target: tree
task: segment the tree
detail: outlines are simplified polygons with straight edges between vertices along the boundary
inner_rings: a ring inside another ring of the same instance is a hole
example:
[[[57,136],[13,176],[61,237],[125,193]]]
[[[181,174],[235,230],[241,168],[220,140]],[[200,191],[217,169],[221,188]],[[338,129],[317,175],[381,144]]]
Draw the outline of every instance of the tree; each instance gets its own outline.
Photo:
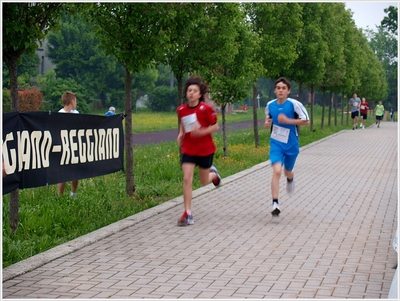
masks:
[[[231,32],[234,39],[233,43],[237,48],[231,51],[237,54],[231,59],[225,60],[220,60],[218,66],[214,69],[204,70],[205,77],[208,81],[211,87],[211,91],[212,99],[216,104],[221,106],[222,118],[223,142],[223,147],[224,157],[228,156],[228,147],[226,137],[226,128],[225,109],[227,104],[233,103],[237,100],[242,99],[248,94],[248,90],[252,83],[252,79],[255,78],[255,72],[257,64],[254,60],[255,51],[258,46],[255,34],[251,32],[249,24],[245,22],[243,11],[238,8],[226,8],[231,12],[229,15],[229,24],[225,21],[225,26],[231,27]]]
[[[389,6],[389,8],[384,9],[384,12],[388,14],[388,15],[384,17],[384,18],[381,22],[381,26],[385,28],[390,32],[395,35],[397,35],[398,31],[398,8],[394,6]]]
[[[87,91],[86,97],[80,101],[80,105],[84,102],[88,105],[100,99],[103,108],[107,108],[107,98],[117,98],[111,96],[122,87],[123,81],[123,69],[118,67],[119,64],[114,57],[110,55],[106,55],[105,51],[99,46],[99,43],[95,36],[94,32],[90,31],[90,24],[84,20],[80,14],[71,15],[67,13],[63,15],[61,26],[60,30],[53,30],[47,36],[47,53],[50,60],[56,67],[56,77],[62,79],[73,79],[86,87]]]
[[[292,67],[291,74],[293,79],[299,83],[301,88],[304,83],[310,92],[311,96],[310,109],[310,130],[313,131],[313,118],[314,96],[314,90],[323,80],[326,65],[325,60],[328,50],[328,45],[323,36],[322,25],[324,17],[324,12],[323,3],[299,3],[302,7],[302,14],[303,28],[301,37],[300,37],[297,49],[299,55]]]
[[[385,71],[386,79],[388,86],[388,97],[384,102],[388,106],[397,109],[398,101],[397,94],[398,96],[398,51],[397,24],[398,8],[391,6],[383,11],[389,15],[384,17],[379,27],[377,32],[367,31],[369,39],[369,45],[382,64],[383,68]]]
[[[357,90],[361,84],[359,72],[359,67],[361,63],[361,59],[362,55],[361,49],[358,44],[356,37],[360,32],[357,28],[352,18],[352,14],[350,10],[346,10],[343,15],[344,20],[343,24],[344,32],[344,53],[345,65],[344,74],[345,72],[344,80],[338,89],[342,94],[343,98],[341,102],[341,125],[345,124],[344,123],[344,110],[345,104],[347,108],[347,113],[349,110],[348,103],[344,98],[350,98]],[[346,123],[348,126],[349,118],[349,114],[346,114]]]
[[[37,2],[33,3],[3,3],[3,60],[6,64],[8,68],[10,77],[10,85],[12,105],[12,111],[19,111],[18,96],[18,84],[17,80],[18,76],[17,66],[21,61],[21,57],[24,53],[33,54],[38,47],[38,42],[43,40],[50,29],[58,25],[58,21],[60,16],[60,12],[66,8],[68,4],[58,3]],[[13,233],[17,230],[18,222],[18,204],[19,200],[18,193],[18,189],[11,192],[10,203],[10,223]]]
[[[88,91],[85,85],[79,83],[73,78],[69,77],[65,79],[63,78],[57,78],[55,70],[51,69],[46,71],[44,77],[40,76],[39,75],[37,79],[38,83],[41,87],[41,91],[43,94],[46,103],[42,106],[42,110],[51,111],[57,111],[63,107],[61,100],[61,95],[66,91],[73,91],[77,95],[78,103],[79,101],[78,110],[81,112],[89,112],[88,104],[82,100],[88,99]]]
[[[38,66],[40,63],[40,59],[36,53],[30,54],[25,53],[21,56],[22,62],[17,67],[18,81],[24,83],[24,86],[32,86],[32,78],[36,77],[38,72]],[[10,79],[7,65],[3,62],[3,88],[10,88]]]
[[[326,53],[325,62],[325,70],[322,82],[319,85],[324,95],[326,91],[330,91],[328,105],[328,125],[330,127],[332,103],[332,92],[341,92],[337,89],[344,83],[345,75],[344,40],[344,24],[345,20],[344,18],[345,8],[344,3],[323,3],[322,8],[324,11],[324,21],[321,28],[323,33],[322,36],[326,44],[331,45]],[[325,108],[325,101],[323,101],[322,109],[321,128],[324,126]]]
[[[116,59],[125,69],[125,82],[124,86],[125,92],[125,138],[126,160],[126,194],[132,197],[135,191],[133,166],[132,123],[132,74],[140,72],[144,70],[149,66],[153,64],[164,55],[164,47],[168,41],[168,29],[165,25],[173,14],[173,11],[168,10],[168,4],[160,3],[108,3],[99,2],[86,4],[85,12],[85,16],[92,25],[101,46],[105,50],[107,54],[113,55]]]
[[[298,56],[297,50],[297,46],[301,31],[302,26],[301,15],[301,6],[297,3],[245,3],[246,14],[253,26],[253,30],[259,38],[259,45],[258,50],[255,54],[254,61],[260,62],[261,67],[258,67],[258,73],[254,79],[255,84],[257,81],[257,77],[262,76],[269,78],[274,78],[285,75],[287,76],[291,66]],[[253,122],[256,148],[259,144],[258,139],[258,120],[256,106],[257,85],[253,84]]]
[[[166,48],[165,57],[160,61],[170,67],[177,81],[178,87],[178,92],[177,107],[183,103],[182,93],[183,89],[183,80],[188,73],[195,71],[196,67],[197,58],[202,56],[205,49],[199,45],[202,38],[200,33],[204,31],[204,27],[203,22],[206,16],[205,16],[207,4],[205,3],[169,3],[169,9],[174,12],[172,14],[171,12],[168,26],[169,30],[169,41]]]

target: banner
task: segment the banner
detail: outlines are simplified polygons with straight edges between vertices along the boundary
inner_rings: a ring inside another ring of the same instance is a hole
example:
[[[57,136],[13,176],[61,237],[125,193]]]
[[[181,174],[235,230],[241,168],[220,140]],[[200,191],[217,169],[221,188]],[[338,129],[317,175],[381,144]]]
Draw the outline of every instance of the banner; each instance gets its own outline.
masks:
[[[123,170],[124,146],[122,123],[123,115],[117,115],[109,117],[85,114],[73,114],[53,112],[28,112],[24,113],[12,112],[3,115],[2,159],[6,174],[3,178],[3,195],[9,193],[17,188],[21,189],[42,186],[103,175]]]

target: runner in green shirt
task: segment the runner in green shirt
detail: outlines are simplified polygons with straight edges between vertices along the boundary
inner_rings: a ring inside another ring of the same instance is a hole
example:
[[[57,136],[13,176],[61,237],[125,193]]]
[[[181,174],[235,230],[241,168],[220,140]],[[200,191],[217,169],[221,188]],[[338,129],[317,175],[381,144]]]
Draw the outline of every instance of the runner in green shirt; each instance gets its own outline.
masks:
[[[384,112],[384,106],[382,105],[382,101],[379,101],[379,103],[376,107],[375,109],[376,111],[376,124],[378,128],[380,127],[380,123],[383,118]]]

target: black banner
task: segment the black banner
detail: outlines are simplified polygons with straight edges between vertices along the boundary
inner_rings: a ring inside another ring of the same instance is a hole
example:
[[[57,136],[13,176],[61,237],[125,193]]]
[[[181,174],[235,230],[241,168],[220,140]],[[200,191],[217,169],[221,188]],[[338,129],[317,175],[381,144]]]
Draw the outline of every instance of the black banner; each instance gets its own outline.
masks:
[[[103,175],[123,170],[124,146],[124,138],[122,126],[123,115],[117,115],[109,117],[85,114],[73,114],[53,112],[30,112],[24,113],[15,112],[3,114],[3,121],[2,154],[6,175],[3,179],[3,195],[9,193],[17,188],[21,189],[42,186]]]

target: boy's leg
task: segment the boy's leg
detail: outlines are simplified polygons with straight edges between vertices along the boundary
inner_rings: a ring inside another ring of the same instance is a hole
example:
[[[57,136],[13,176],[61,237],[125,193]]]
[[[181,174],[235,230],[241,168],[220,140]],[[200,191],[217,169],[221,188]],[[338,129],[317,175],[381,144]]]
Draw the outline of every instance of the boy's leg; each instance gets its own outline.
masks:
[[[210,171],[210,168],[199,168],[199,176],[201,184],[204,186],[210,183],[217,177],[216,173]]]
[[[279,183],[282,171],[282,163],[278,162],[272,165],[273,170],[273,174],[271,182],[271,187],[272,199],[278,199],[279,197]]]
[[[194,174],[195,164],[193,163],[183,163],[182,165],[183,177],[184,175],[183,184],[183,192],[184,204],[184,208],[186,212],[191,211],[192,191],[193,176]]]
[[[293,154],[295,155],[286,155],[284,161],[284,173],[287,179],[287,183],[286,188],[288,194],[291,195],[294,191],[295,187],[294,182],[294,167],[298,154]]]
[[[71,182],[71,196],[75,196],[78,186],[79,181],[78,180],[74,180],[72,181]]]
[[[61,183],[57,184],[58,195],[60,196],[63,195],[65,189],[66,183],[64,182],[65,183]]]
[[[213,158],[214,154],[211,154],[211,155],[203,157],[200,158],[198,163],[199,169],[199,176],[201,184],[204,186],[210,183],[212,183],[217,187],[219,186],[221,182],[221,178],[217,171],[217,169],[212,165],[213,163]]]

